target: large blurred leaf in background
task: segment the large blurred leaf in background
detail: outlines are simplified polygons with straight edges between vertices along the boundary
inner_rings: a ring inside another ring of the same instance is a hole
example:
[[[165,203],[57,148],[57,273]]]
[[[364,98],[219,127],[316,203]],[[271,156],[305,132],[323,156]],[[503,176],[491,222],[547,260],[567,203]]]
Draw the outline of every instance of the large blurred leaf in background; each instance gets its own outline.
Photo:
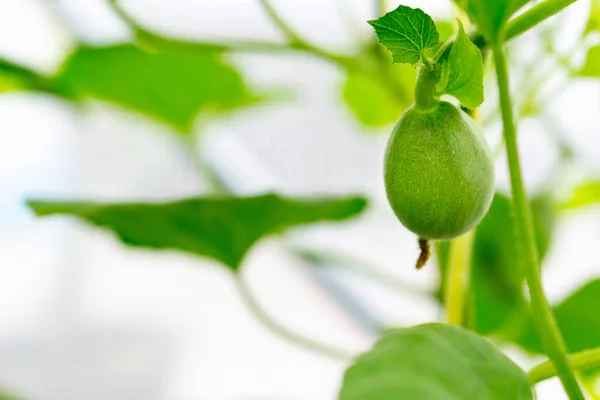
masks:
[[[256,101],[258,98],[249,91],[240,75],[234,68],[223,61],[219,53],[171,49],[163,51],[150,52],[130,44],[121,44],[108,47],[79,47],[66,62],[56,79],[59,85],[73,88],[78,94],[103,100],[151,116],[169,124],[184,132],[190,131],[197,115],[202,111],[217,111],[230,110]]]
[[[508,340],[515,340],[529,319],[529,308],[524,292],[525,277],[515,253],[515,240],[510,197],[496,193],[489,211],[476,230],[471,269],[472,290],[468,314],[470,327],[478,333],[486,335],[493,334]],[[540,259],[544,257],[548,249],[554,224],[554,203],[549,196],[542,195],[533,199],[531,203]],[[449,241],[439,245],[439,261],[444,279],[448,260]]]
[[[585,62],[582,68],[578,71],[577,75],[583,77],[600,77],[600,46],[594,46],[589,49],[586,58]]]
[[[366,200],[362,198],[322,198],[294,199],[284,198],[274,194],[268,194],[255,197],[196,198],[161,204],[135,203],[107,204],[88,202],[28,201],[28,205],[39,216],[58,214],[72,215],[93,224],[114,231],[124,243],[134,246],[162,249],[175,249],[210,258],[221,262],[233,270],[238,270],[243,258],[252,245],[265,235],[277,233],[294,226],[319,222],[345,220],[360,213],[366,207]]]
[[[582,207],[600,203],[600,181],[593,181],[587,181],[576,187],[571,192],[568,197],[560,206],[561,209],[566,210],[571,210]]]
[[[61,86],[53,79],[45,76],[35,71],[14,63],[7,59],[0,58],[0,93],[29,90],[45,92],[68,98],[72,98],[72,93],[66,88]]]
[[[345,80],[342,92],[344,101],[359,121],[366,127],[381,127],[397,121],[406,108],[412,104],[414,96],[414,84],[416,77],[416,72],[412,66],[404,64],[389,65],[390,72],[394,72],[395,82],[386,83],[372,74],[366,74],[358,72],[350,72]]]
[[[596,279],[585,284],[569,296],[559,304],[553,308],[556,318],[569,352],[576,352],[593,348],[600,347],[600,315],[598,306],[600,303],[600,279]],[[543,353],[543,349],[535,328],[533,321],[529,320],[518,341],[521,346],[532,351]]]

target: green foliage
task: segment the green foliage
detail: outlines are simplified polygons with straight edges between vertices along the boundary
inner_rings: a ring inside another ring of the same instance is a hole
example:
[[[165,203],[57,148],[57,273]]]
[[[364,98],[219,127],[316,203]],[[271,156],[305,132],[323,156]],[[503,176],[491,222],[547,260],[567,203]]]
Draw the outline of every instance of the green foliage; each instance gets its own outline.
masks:
[[[523,293],[525,277],[515,250],[516,241],[510,198],[497,193],[487,214],[476,229],[471,266],[471,292],[469,324],[474,331],[484,335],[493,334],[508,340],[516,340],[529,316],[528,303]],[[534,223],[540,259],[543,259],[549,247],[554,225],[554,216],[553,203],[548,196],[541,196],[532,200],[531,204],[534,217]],[[439,259],[443,280],[445,276],[449,243],[439,244]]]
[[[588,51],[584,65],[578,73],[579,76],[586,77],[600,77],[600,46],[594,46],[588,50]]]
[[[600,181],[588,181],[578,186],[571,192],[569,196],[560,206],[561,209],[568,210],[583,207],[600,203]]]
[[[462,9],[466,11],[472,22],[476,24],[479,29],[489,41],[496,42],[501,30],[512,15],[530,0],[454,0]]]
[[[533,400],[532,390],[526,374],[499,350],[488,341],[469,331],[456,326],[434,323],[403,329],[396,329],[386,332],[371,351],[359,357],[353,365],[346,372],[339,400],[446,400],[469,399],[504,400]]]
[[[483,76],[483,62],[481,52],[470,40],[466,34],[460,22],[456,38],[449,52],[448,56],[443,59],[441,78],[436,88],[437,93],[451,95],[458,99],[462,104],[468,108],[473,109],[480,105],[484,99]]]
[[[229,110],[257,100],[247,89],[241,76],[234,68],[226,64],[217,53],[180,50],[173,50],[158,52],[150,52],[133,45],[122,44],[108,47],[79,47],[67,61],[56,80],[60,85],[70,87],[80,95],[92,97],[116,104],[125,108],[145,114],[167,123],[184,132],[191,130],[195,118],[202,111],[220,111]]]
[[[425,51],[436,47],[439,43],[439,35],[434,22],[431,17],[419,9],[415,9],[405,6],[399,6],[399,7],[376,20],[369,21],[369,24],[373,26],[380,42],[392,53],[393,62],[398,63],[406,63],[414,65],[420,60]]]
[[[71,98],[72,94],[70,91],[60,85],[52,79],[41,75],[34,71],[22,66],[15,64],[8,60],[0,58],[0,93],[15,91],[23,91],[28,90],[46,92],[66,98]]]
[[[600,32],[600,0],[592,0],[590,14],[584,35],[592,32]]]
[[[412,103],[413,99],[414,85],[416,74],[414,69],[407,65],[395,65],[394,71],[395,76],[399,78],[397,87],[404,91],[404,101],[394,94],[385,86],[381,79],[377,79],[371,75],[355,72],[348,75],[343,87],[343,98],[347,105],[359,121],[364,125],[368,127],[380,127],[391,123],[397,121],[403,111]]]
[[[243,258],[252,245],[264,236],[280,232],[294,226],[325,221],[338,221],[347,219],[360,213],[366,207],[366,201],[361,198],[344,198],[340,199],[328,198],[299,200],[283,198],[274,194],[268,194],[255,197],[196,198],[161,204],[135,203],[107,204],[87,202],[70,202],[29,200],[28,205],[39,216],[59,214],[72,215],[92,224],[113,230],[126,245],[159,249],[173,249],[187,252],[219,261],[233,270],[238,270]]]
[[[554,307],[554,312],[560,329],[563,335],[567,347],[570,352],[575,352],[600,347],[600,318],[598,315],[598,304],[600,304],[600,279],[596,279],[585,284],[558,305]],[[536,330],[532,320],[528,320],[527,323],[520,336],[518,342],[521,346],[529,350],[542,353],[543,349]]]
[[[14,396],[8,394],[4,392],[0,392],[0,400],[21,400],[20,396],[19,398],[18,398]]]
[[[451,38],[455,33],[455,25],[453,22],[447,21],[436,21],[435,23],[437,30],[439,34],[439,42],[442,43]]]

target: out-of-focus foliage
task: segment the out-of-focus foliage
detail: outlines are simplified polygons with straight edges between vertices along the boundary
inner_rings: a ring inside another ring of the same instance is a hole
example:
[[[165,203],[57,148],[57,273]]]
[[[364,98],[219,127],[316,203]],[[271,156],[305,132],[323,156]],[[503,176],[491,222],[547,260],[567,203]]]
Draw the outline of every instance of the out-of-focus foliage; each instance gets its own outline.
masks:
[[[239,269],[242,260],[247,252],[261,237],[280,232],[290,227],[324,221],[338,221],[347,219],[360,213],[366,207],[366,201],[362,198],[330,198],[296,199],[283,198],[274,194],[269,194],[255,197],[196,198],[161,204],[136,203],[106,204],[87,202],[29,201],[28,205],[39,216],[62,214],[75,216],[95,225],[113,230],[124,243],[133,246],[161,249],[175,249],[214,259],[234,270]]]
[[[150,52],[130,44],[122,44],[108,47],[79,47],[66,62],[56,79],[60,85],[72,88],[78,95],[96,98],[154,117],[184,132],[190,131],[197,115],[203,111],[218,111],[229,110],[258,100],[257,96],[253,95],[246,86],[242,77],[235,69],[222,60],[222,56],[218,53],[180,50],[171,49],[167,51]]]
[[[592,32],[600,32],[600,0],[592,0],[591,5],[590,16],[586,27],[585,34]]]
[[[468,15],[472,22],[478,26],[487,39],[493,42],[497,37],[501,29],[513,14],[526,4],[530,0],[454,0],[458,6],[462,8]]]
[[[374,400],[438,399],[497,399],[528,400],[533,399],[532,391],[526,374],[489,341],[463,328],[451,325],[439,324],[427,324],[403,329],[395,329],[387,331],[371,351],[363,355],[346,371],[339,400],[369,399]]]
[[[382,79],[378,79],[373,76],[358,72],[349,73],[343,85],[343,97],[346,103],[355,116],[366,127],[378,127],[387,125],[398,120],[406,108],[412,104],[414,95],[414,85],[416,74],[415,69],[408,65],[395,65],[391,68],[397,78],[396,83],[395,94]]]
[[[591,48],[590,48],[587,54],[585,63],[584,64],[580,71],[578,71],[578,75],[584,77],[600,77],[600,46],[596,46]]]
[[[553,308],[560,329],[563,335],[567,347],[570,352],[576,352],[597,347],[600,347],[600,318],[598,318],[598,306],[600,303],[600,280],[598,279],[586,283],[562,302]],[[529,319],[518,340],[518,344],[529,350],[542,353],[543,349],[534,325]]]
[[[588,181],[578,186],[571,192],[569,196],[560,206],[563,209],[574,209],[586,206],[600,203],[600,181]]]
[[[69,99],[72,95],[66,88],[62,87],[53,79],[39,74],[34,71],[22,66],[16,64],[8,60],[0,58],[0,93],[8,92],[29,90],[45,92],[61,96]]]
[[[516,239],[511,211],[511,199],[501,194],[496,194],[488,213],[476,229],[471,267],[472,295],[468,312],[468,326],[480,334],[493,334],[512,341],[520,331],[523,318],[527,319],[529,314],[528,303],[524,295],[525,276],[515,252]],[[549,247],[555,216],[552,199],[547,196],[539,196],[531,201],[540,258],[543,259]],[[444,279],[448,260],[449,242],[444,242],[439,245],[439,261]]]

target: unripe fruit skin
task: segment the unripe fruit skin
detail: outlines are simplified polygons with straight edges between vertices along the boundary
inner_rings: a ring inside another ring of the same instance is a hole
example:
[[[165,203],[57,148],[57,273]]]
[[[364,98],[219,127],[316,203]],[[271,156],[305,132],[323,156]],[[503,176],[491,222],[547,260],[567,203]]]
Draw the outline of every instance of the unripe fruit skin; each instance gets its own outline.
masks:
[[[422,111],[412,107],[407,110],[396,125],[389,140],[385,156],[384,177],[388,199],[395,213],[403,225],[423,239],[440,240],[453,238],[463,234],[476,226],[487,212],[493,197],[495,184],[493,158],[488,145],[479,128],[469,116],[448,102],[442,102],[432,111]]]

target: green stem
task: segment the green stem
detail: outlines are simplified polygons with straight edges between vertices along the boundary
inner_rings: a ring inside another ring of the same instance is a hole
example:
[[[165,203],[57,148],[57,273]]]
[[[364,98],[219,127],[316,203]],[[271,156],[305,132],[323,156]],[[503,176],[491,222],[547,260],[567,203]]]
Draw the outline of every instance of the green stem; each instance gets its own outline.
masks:
[[[440,72],[438,68],[429,68],[426,66],[422,66],[419,71],[415,88],[415,108],[421,111],[425,111],[426,112],[434,109],[438,106],[439,102],[435,95],[435,88],[440,78]]]
[[[558,375],[568,395],[571,400],[585,400],[569,362],[565,345],[543,289],[530,207],[526,195],[522,178],[517,143],[517,135],[510,96],[508,68],[502,43],[494,45],[492,49],[496,66],[500,103],[509,168],[514,210],[514,221],[517,238],[517,254],[525,273],[529,290],[535,323],[544,348],[557,370]]]
[[[600,348],[596,348],[576,353],[569,356],[570,361],[573,367],[578,371],[584,371],[594,369],[600,367]],[[551,361],[546,361],[530,369],[528,374],[529,378],[532,383],[537,383],[553,377],[557,374],[556,369]]]
[[[505,33],[505,40],[509,40],[524,33],[548,18],[558,13],[570,5],[576,2],[578,0],[546,0],[540,2],[531,8],[512,20],[506,25]]]
[[[446,310],[446,322],[450,324],[463,325],[465,320],[464,315],[466,301],[470,278],[470,269],[474,235],[474,231],[470,231],[464,235],[453,240],[450,245],[449,259],[446,282],[446,286],[444,292],[444,302]]]
[[[356,68],[357,62],[356,57],[334,54],[314,46],[308,43],[295,35],[293,40],[288,43],[280,43],[261,41],[227,41],[205,42],[192,40],[178,39],[163,36],[155,33],[147,29],[140,24],[127,12],[121,7],[117,0],[107,0],[108,4],[119,17],[124,22],[134,31],[137,39],[142,45],[146,45],[155,48],[171,48],[189,50],[202,50],[252,52],[280,52],[301,51],[306,52],[326,60],[331,61],[349,69]],[[278,21],[280,17],[276,13]]]
[[[333,54],[310,43],[299,34],[282,18],[272,5],[269,0],[259,0],[259,1],[266,13],[274,24],[282,31],[290,42],[289,45],[297,49],[307,51],[324,58],[339,62],[339,56]]]
[[[235,277],[236,286],[240,296],[249,310],[254,316],[263,326],[274,334],[293,344],[321,355],[327,356],[338,361],[347,362],[352,359],[352,355],[345,351],[316,341],[292,331],[275,320],[268,314],[257,299],[241,273],[238,273]]]

